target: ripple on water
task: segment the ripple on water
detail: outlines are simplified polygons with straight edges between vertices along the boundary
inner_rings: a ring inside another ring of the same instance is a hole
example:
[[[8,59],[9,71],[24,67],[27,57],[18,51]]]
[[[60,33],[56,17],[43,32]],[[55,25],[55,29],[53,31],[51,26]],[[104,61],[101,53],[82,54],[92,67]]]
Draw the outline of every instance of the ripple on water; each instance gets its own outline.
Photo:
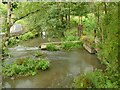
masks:
[[[35,88],[52,87],[71,87],[72,82],[74,77],[81,73],[84,73],[89,72],[94,70],[94,68],[99,68],[101,65],[95,55],[92,55],[90,54],[86,51],[82,49],[77,49],[79,50],[67,51],[52,51],[54,52],[48,51],[40,51],[43,52],[45,54],[47,59],[50,60],[51,64],[50,68],[46,71],[39,71],[37,75],[24,78],[18,78],[13,81],[14,80],[9,79],[5,79],[4,82],[4,87],[13,87],[17,88],[18,87],[22,88],[29,87]],[[34,50],[32,51],[25,51],[27,56],[32,55]],[[18,56],[22,55],[23,52],[18,52],[17,54]],[[25,53],[24,54],[25,56]],[[18,55],[19,54],[21,55]]]

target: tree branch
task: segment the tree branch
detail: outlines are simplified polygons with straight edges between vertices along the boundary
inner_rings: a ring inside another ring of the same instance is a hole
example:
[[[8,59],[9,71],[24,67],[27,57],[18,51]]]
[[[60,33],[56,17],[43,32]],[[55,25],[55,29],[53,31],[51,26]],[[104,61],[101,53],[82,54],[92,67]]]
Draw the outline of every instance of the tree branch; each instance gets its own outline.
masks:
[[[13,24],[17,21],[26,17],[30,15],[31,14],[33,14],[40,11],[40,9],[37,10],[32,12],[31,12],[19,18],[16,18],[14,22],[13,20]]]

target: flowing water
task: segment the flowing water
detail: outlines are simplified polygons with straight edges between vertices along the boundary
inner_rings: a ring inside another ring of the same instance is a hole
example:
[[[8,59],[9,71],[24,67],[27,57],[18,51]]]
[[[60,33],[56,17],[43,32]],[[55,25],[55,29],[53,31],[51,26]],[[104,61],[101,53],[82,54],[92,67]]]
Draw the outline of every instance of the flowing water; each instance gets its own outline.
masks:
[[[44,71],[39,71],[37,75],[33,76],[25,77],[16,77],[15,79],[7,78],[3,80],[3,87],[8,88],[43,88],[47,87],[50,88],[67,87],[71,87],[71,85],[73,82],[73,78],[79,74],[81,73],[85,73],[93,71],[96,68],[103,68],[103,67],[100,63],[100,62],[94,54],[90,54],[85,50],[83,48],[75,50],[69,51],[49,51],[43,50],[45,51],[38,49],[40,48],[34,47],[29,47],[17,46],[13,48],[10,48],[9,50],[12,55],[13,53],[13,57],[8,60],[6,60],[7,63],[11,63],[13,61],[17,58],[24,57],[29,57],[34,58],[33,55],[36,51],[40,51],[44,53],[46,56],[45,58],[50,61],[50,68],[48,70]],[[36,41],[34,40],[33,44],[38,43],[37,39]],[[25,43],[23,44],[27,46],[27,43],[23,42]],[[27,40],[26,42],[28,42]],[[37,44],[36,45],[37,47]]]

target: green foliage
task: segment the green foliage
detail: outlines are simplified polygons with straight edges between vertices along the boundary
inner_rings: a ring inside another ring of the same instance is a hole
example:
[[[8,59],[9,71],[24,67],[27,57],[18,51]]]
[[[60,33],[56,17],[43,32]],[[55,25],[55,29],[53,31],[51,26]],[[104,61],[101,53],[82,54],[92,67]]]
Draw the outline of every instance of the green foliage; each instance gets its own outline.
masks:
[[[80,87],[95,87],[102,88],[102,87],[106,88],[117,87],[118,81],[120,81],[119,77],[118,76],[119,72],[118,71],[118,58],[117,60],[118,54],[118,4],[116,3],[90,3],[90,4],[82,2],[78,3],[56,3],[52,2],[48,3],[44,2],[37,2],[33,3],[25,2],[24,3],[20,2],[21,3],[17,3],[17,8],[14,8],[13,11],[15,18],[11,19],[14,20],[11,22],[13,22],[20,19],[24,19],[28,28],[28,30],[34,29],[38,31],[38,32],[45,31],[49,34],[65,36],[66,37],[62,39],[67,43],[62,43],[61,47],[64,49],[68,49],[69,50],[73,48],[79,47],[83,46],[82,45],[81,41],[79,44],[75,43],[67,42],[69,41],[79,40],[79,37],[76,36],[77,30],[78,29],[74,30],[70,29],[70,27],[77,26],[76,24],[80,22],[80,19],[74,20],[73,21],[73,17],[82,17],[82,23],[84,26],[84,31],[82,32],[88,36],[90,36],[90,40],[87,42],[90,43],[95,39],[93,37],[95,28],[97,31],[97,36],[99,39],[98,48],[100,49],[97,54],[100,58],[102,62],[102,63],[106,65],[106,70],[104,73],[100,71],[97,71],[89,73],[84,76],[83,76],[79,79],[78,77],[77,86]],[[11,76],[17,74],[15,73],[24,74],[26,73],[34,75],[35,71],[31,69],[35,69],[33,63],[36,64],[34,61],[37,61],[35,60],[33,61],[29,61],[27,62],[31,64],[30,65],[26,64],[18,64],[13,64],[6,66],[8,65],[4,66],[8,69],[3,70],[5,75]],[[14,38],[15,37],[10,38],[9,43],[9,45],[13,45],[18,43],[21,40],[27,40],[31,38],[34,38],[37,34],[30,32],[23,35],[18,36],[18,39]],[[7,7],[1,3],[0,6],[0,15],[5,18],[4,19],[2,27],[4,32],[6,32],[7,28],[7,21],[6,17],[7,13]],[[45,62],[41,64],[39,63],[38,67],[44,70],[47,67]],[[47,47],[48,49],[53,51],[56,49],[55,45],[48,45]],[[90,84],[86,85],[90,80]],[[105,8],[107,12],[105,14]],[[68,32],[68,26],[70,30]],[[40,54],[36,54],[37,57]],[[86,10],[90,10],[89,12]],[[93,6],[93,8],[90,7]],[[105,7],[106,4],[106,9]]]
[[[99,44],[100,48],[100,50],[97,54],[99,58],[100,56],[102,63],[106,65],[106,75],[110,78],[111,82],[113,82],[120,81],[119,77],[118,74],[119,76],[118,67],[118,25],[117,27],[118,23],[118,10],[117,12],[118,7],[119,6],[115,5],[115,3],[111,3],[111,6],[108,6],[108,7],[110,11],[107,12],[102,19],[102,23],[103,33],[102,33],[104,37],[102,43]],[[112,14],[113,13],[115,14]]]
[[[90,79],[89,81],[85,75],[81,75],[76,77],[75,78],[72,85],[74,88],[90,88],[92,86],[92,82],[91,84]]]
[[[3,68],[2,71],[3,76],[7,76],[10,77],[8,76],[21,75],[27,76],[30,75],[35,75],[37,72],[37,70],[45,70],[49,68],[49,62],[46,60],[42,59],[34,60],[28,58],[24,59],[19,59],[15,62],[11,64],[8,65],[7,63]]]
[[[96,29],[96,24],[97,26],[96,21],[94,14],[88,14],[86,18],[84,18],[83,22],[84,30],[85,31],[83,31],[85,35],[94,36],[94,29]]]
[[[43,57],[45,55],[41,52],[37,51],[35,54],[35,57]]]
[[[76,29],[75,28],[71,29],[71,31],[69,31],[69,30],[65,32],[65,36],[66,37],[62,38],[63,43],[62,41],[61,47],[62,49],[69,50],[76,48],[81,48],[82,46],[82,42],[81,42],[79,37],[77,36],[76,35]],[[78,42],[71,42],[73,41],[80,41]]]
[[[73,87],[78,88],[118,88],[117,83],[115,82],[111,82],[111,81],[108,77],[108,76],[104,74],[101,70],[95,70],[94,72],[90,72],[85,74],[80,75],[74,79]]]
[[[101,61],[106,67],[106,69],[103,73],[101,70],[97,70],[93,72],[87,73],[82,76],[77,76],[80,77],[74,80],[76,82],[72,85],[77,88],[77,87],[84,88],[85,84],[86,85],[83,80],[86,79],[91,83],[90,87],[95,88],[119,88],[119,81],[120,83],[118,68],[118,25],[118,13],[117,8],[118,10],[118,5],[115,3],[108,3],[106,7],[107,7],[107,13],[103,14],[104,11],[100,11],[99,9],[99,12],[101,16],[99,17],[100,19],[98,23],[100,24],[96,27],[100,29],[100,30],[97,31],[97,37],[102,41],[100,42],[99,40],[98,46],[100,50],[98,51],[97,55],[101,60]],[[100,9],[102,7],[103,8],[106,3],[101,3],[101,7],[98,3]],[[85,87],[89,87],[89,85]],[[87,29],[90,29],[90,26],[89,28]],[[90,34],[89,31],[88,34]],[[102,16],[101,14],[102,12]],[[89,24],[88,25],[89,27]],[[92,28],[92,25],[91,27]]]
[[[9,40],[8,45],[13,45],[17,44],[21,41],[25,41],[29,39],[36,38],[34,37],[38,36],[38,33],[35,31],[31,31],[29,32],[28,32],[22,35],[16,36],[19,38],[13,37],[12,36]]]
[[[48,44],[46,47],[47,50],[50,51],[54,51],[58,50],[56,46],[53,44]]]
[[[33,38],[34,38],[34,34],[31,32],[27,32],[29,33],[25,33],[22,37],[22,40],[27,40]]]
[[[76,48],[81,48],[82,46],[82,42],[76,42],[78,43],[72,42],[64,42],[61,44],[61,48],[66,50],[70,50]]]
[[[40,69],[45,70],[49,68],[49,62],[44,60],[40,60],[42,61],[38,62],[37,68]]]
[[[18,44],[19,40],[17,39],[14,38],[16,37],[11,37],[9,40],[8,45],[13,45]]]
[[[64,39],[64,41],[75,41],[79,40],[79,37],[78,37],[71,35],[70,36],[66,36]]]
[[[29,30],[30,29],[34,28],[38,31],[46,31],[52,34],[56,35],[63,36],[63,34],[66,30],[69,27],[76,26],[78,22],[76,24],[76,21],[72,19],[71,20],[71,15],[81,16],[86,15],[87,11],[87,4],[85,3],[62,3],[46,2],[48,3],[42,2],[37,2],[31,3],[26,2],[22,3],[18,3],[17,5],[17,8],[14,9],[14,13],[17,18],[15,18],[16,20],[22,17],[25,17],[22,19],[24,19],[27,24],[26,24]],[[72,23],[71,24],[71,25],[68,24]],[[70,16],[70,20],[69,18]],[[25,8],[27,9],[24,9]],[[36,13],[33,13],[34,12]]]
[[[77,31],[77,29],[76,28],[72,28],[71,30],[67,30],[65,33],[65,37],[61,40],[64,41],[77,41],[81,39],[76,35]]]
[[[0,4],[0,15],[5,16],[3,15],[7,15],[7,6],[1,3]]]
[[[2,72],[2,61],[0,61],[0,75]]]

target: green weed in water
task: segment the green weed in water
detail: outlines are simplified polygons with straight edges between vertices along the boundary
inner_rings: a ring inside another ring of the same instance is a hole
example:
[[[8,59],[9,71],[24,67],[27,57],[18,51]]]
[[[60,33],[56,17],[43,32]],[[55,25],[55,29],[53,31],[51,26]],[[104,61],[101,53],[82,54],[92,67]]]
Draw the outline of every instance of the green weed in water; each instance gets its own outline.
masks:
[[[50,51],[57,51],[58,50],[56,46],[53,44],[48,44],[46,47],[47,50]]]
[[[37,72],[37,70],[45,70],[49,68],[49,61],[42,59],[34,60],[27,58],[25,59],[20,59],[13,63],[8,65],[4,65],[3,69],[2,67],[2,72],[3,76],[7,76],[10,77],[8,76],[21,75],[26,76],[31,75],[35,75]]]

